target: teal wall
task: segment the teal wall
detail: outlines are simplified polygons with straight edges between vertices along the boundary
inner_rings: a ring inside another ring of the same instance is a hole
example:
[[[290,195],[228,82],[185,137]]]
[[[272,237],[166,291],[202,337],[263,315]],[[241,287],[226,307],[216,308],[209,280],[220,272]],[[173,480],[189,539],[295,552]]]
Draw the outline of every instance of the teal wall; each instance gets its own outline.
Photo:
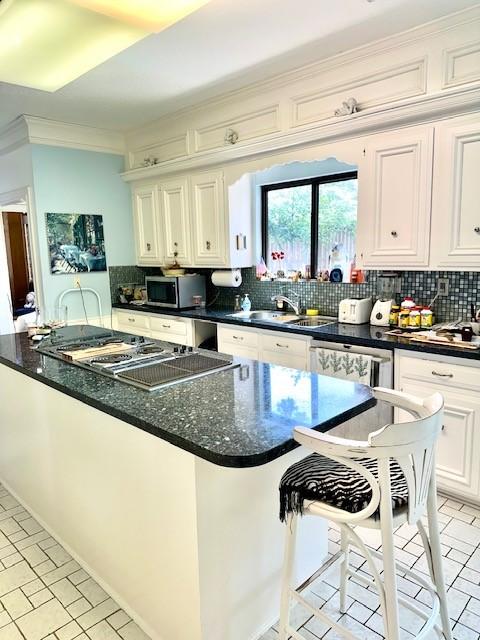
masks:
[[[135,263],[130,187],[118,175],[124,170],[124,158],[118,155],[43,145],[32,145],[32,162],[36,211],[38,223],[38,241],[40,249],[42,277],[46,308],[53,309],[62,291],[74,287],[74,274],[54,275],[50,273],[49,255],[46,234],[46,212],[98,214],[103,216],[107,267]],[[104,272],[80,274],[81,286],[95,289],[101,297],[103,315],[109,314],[111,306],[108,270]],[[83,319],[84,314],[79,293],[73,293],[64,298],[68,308],[68,319]],[[87,315],[98,316],[98,309],[95,297],[85,292]]]

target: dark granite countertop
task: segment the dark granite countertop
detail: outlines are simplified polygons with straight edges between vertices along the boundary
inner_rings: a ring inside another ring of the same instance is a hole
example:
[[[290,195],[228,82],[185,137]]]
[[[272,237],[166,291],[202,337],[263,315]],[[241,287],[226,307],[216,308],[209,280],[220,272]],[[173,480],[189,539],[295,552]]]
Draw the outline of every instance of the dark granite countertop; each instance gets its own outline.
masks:
[[[480,360],[480,349],[474,350],[465,350],[453,347],[440,345],[427,345],[411,342],[405,337],[399,337],[388,335],[389,327],[378,327],[367,324],[357,325],[345,324],[336,322],[317,328],[288,325],[272,321],[232,317],[232,310],[205,309],[175,310],[145,305],[123,304],[112,304],[115,309],[153,313],[235,325],[254,327],[275,331],[293,333],[314,337],[319,340],[370,347],[388,349],[403,349],[425,353],[457,357],[467,359]]]
[[[22,373],[112,416],[150,433],[213,463],[229,467],[249,467],[268,463],[298,446],[292,438],[293,426],[300,425],[326,431],[375,405],[370,388],[355,383],[244,359],[234,358],[240,367],[184,382],[150,393],[42,354],[36,350],[26,334],[0,335],[0,363]],[[83,339],[86,332],[93,332],[101,337],[121,334],[108,330],[80,325],[61,330],[70,339]]]

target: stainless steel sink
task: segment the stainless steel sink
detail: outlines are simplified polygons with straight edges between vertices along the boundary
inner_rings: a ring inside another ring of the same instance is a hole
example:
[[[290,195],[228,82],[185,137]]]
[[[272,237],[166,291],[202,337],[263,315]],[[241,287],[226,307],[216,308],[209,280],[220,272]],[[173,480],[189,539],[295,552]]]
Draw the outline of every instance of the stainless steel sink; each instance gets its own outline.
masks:
[[[336,322],[336,318],[321,316],[298,316],[292,313],[273,310],[256,310],[258,311],[240,312],[229,314],[233,317],[242,318],[252,320],[263,320],[281,323],[286,325],[312,327],[317,327],[327,325]]]
[[[316,316],[308,316],[306,317],[302,317],[297,320],[287,322],[284,324],[291,324],[296,326],[315,327],[323,326],[327,325],[332,324],[336,321],[334,318],[328,318]]]
[[[272,310],[259,310],[257,311],[253,311],[245,312],[245,311],[229,314],[233,317],[255,320],[274,320],[278,317],[288,315],[284,312]]]

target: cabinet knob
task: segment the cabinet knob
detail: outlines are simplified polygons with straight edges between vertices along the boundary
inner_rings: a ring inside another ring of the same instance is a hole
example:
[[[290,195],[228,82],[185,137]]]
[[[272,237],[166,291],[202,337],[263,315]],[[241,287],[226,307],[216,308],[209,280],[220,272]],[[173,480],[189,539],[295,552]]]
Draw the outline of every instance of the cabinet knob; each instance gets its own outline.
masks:
[[[451,373],[443,373],[432,370],[432,375],[440,377],[451,378],[453,378],[453,374]]]
[[[206,242],[206,248],[209,252],[211,249],[211,243],[208,239]]]
[[[149,243],[146,244],[147,251],[151,251],[151,244]]]
[[[397,237],[398,235],[396,231],[395,230],[391,231],[392,238],[393,237]]]
[[[480,227],[478,226],[474,228],[474,231],[478,234],[480,234]]]

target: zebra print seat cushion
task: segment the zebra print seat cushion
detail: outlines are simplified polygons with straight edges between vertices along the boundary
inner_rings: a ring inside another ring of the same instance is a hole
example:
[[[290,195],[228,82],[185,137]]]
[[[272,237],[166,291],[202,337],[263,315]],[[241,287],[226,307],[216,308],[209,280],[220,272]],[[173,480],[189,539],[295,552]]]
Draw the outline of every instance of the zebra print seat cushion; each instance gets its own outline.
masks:
[[[352,513],[357,513],[368,505],[373,495],[368,481],[357,472],[335,461],[315,453],[310,455],[289,467],[281,479],[279,488],[280,494],[280,521],[285,521],[287,514],[294,512],[302,515],[304,500],[319,501]],[[403,473],[397,462],[392,459],[390,467],[392,499],[392,508],[394,512],[408,504],[408,493],[407,484]],[[354,461],[360,463],[378,479],[378,469],[376,460],[358,458]],[[379,509],[371,516],[378,520]]]

